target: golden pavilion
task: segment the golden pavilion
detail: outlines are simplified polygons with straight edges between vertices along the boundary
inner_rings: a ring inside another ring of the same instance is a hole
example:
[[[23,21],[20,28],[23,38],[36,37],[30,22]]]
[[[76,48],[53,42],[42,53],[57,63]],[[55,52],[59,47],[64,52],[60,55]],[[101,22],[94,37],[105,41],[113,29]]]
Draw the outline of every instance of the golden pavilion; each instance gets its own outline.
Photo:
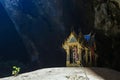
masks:
[[[66,52],[66,66],[68,67],[72,67],[87,66],[96,66],[97,57],[98,57],[96,53],[96,47],[94,37],[96,35],[92,34],[94,35],[89,34],[87,35],[83,35],[80,31],[79,35],[76,35],[76,34],[73,30],[65,41],[62,46],[65,50]]]

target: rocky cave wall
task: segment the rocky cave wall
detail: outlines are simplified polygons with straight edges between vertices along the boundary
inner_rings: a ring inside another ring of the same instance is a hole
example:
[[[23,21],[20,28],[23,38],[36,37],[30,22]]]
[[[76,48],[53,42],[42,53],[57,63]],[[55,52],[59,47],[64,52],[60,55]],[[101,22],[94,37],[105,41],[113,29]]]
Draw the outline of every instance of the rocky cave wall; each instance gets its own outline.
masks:
[[[96,32],[97,47],[98,47],[97,51],[99,55],[99,59],[98,59],[99,61],[98,62],[99,66],[105,66],[110,68],[114,68],[115,69],[120,70],[120,61],[119,63],[120,53],[119,55],[120,51],[120,40],[119,42],[120,36],[120,13],[119,15],[120,11],[120,1],[118,0],[94,0],[95,17],[94,27]]]

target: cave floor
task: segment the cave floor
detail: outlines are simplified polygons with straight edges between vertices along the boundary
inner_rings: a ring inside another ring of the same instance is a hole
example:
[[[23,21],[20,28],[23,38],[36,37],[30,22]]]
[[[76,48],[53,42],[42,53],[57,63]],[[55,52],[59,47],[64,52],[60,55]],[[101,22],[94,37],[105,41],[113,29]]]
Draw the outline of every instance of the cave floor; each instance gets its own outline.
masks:
[[[58,67],[54,68],[49,68],[41,69],[34,71],[26,73],[21,74],[15,77],[14,76],[3,78],[0,79],[1,80],[120,80],[120,72],[117,72],[117,71],[105,68],[96,68],[80,67]]]

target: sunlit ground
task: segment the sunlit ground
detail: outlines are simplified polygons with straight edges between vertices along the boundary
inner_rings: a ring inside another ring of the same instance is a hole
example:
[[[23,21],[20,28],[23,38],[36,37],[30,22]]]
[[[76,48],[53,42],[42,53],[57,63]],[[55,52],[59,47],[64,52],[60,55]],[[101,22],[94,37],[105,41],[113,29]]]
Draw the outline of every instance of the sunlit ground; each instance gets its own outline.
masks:
[[[104,68],[91,68],[75,67],[69,67],[65,68],[49,68],[38,70],[31,72],[22,74],[15,77],[14,76],[10,77],[8,77],[0,79],[1,80],[120,80],[120,72],[119,72],[112,70]]]

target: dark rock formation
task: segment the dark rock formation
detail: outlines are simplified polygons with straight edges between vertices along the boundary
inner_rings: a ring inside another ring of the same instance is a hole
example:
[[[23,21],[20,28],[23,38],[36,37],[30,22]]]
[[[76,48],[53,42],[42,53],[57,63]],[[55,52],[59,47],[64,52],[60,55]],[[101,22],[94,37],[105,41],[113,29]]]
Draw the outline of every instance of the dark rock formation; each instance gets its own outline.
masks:
[[[120,36],[119,37],[120,33],[120,23],[119,25],[120,19],[120,6],[119,1],[113,0],[95,0],[96,4],[94,7],[95,7],[95,27],[94,25],[97,34],[96,35],[97,45],[98,51],[97,49],[99,56],[99,63],[98,61],[99,66],[105,66],[119,70],[120,70],[120,64],[119,60],[120,54],[119,54],[120,52],[119,47],[120,49],[119,45],[120,47],[120,40],[119,42]]]

